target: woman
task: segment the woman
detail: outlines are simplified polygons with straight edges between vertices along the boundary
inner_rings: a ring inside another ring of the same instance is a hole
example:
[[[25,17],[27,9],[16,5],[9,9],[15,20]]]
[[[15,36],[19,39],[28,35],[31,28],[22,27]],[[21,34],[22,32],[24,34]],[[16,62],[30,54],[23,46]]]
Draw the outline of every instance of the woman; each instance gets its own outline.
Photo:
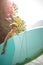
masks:
[[[7,41],[9,38],[14,36],[15,34],[16,36],[17,30],[18,32],[17,25],[16,23],[12,23],[11,25],[10,23],[11,30],[7,35],[5,38],[4,43],[3,50],[2,48],[2,53],[0,54],[4,54],[6,46]]]

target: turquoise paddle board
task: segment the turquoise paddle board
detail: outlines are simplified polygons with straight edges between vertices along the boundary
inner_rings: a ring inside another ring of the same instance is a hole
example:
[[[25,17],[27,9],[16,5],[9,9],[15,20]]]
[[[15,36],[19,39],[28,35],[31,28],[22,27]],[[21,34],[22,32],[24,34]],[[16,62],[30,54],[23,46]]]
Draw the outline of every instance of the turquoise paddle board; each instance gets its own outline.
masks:
[[[43,53],[43,28],[36,28],[38,29],[34,29],[32,30],[26,31],[17,35],[12,38],[8,39],[6,49],[5,54],[1,55],[1,51],[2,51],[3,44],[0,45],[0,65],[23,65],[28,62],[29,62],[34,59],[38,57],[39,55]]]

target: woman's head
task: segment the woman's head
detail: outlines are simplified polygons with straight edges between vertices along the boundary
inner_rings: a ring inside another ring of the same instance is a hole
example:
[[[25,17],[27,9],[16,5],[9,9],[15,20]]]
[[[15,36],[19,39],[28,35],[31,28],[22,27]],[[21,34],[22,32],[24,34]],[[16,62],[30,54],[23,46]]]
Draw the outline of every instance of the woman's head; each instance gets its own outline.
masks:
[[[14,29],[12,30],[17,31],[17,29],[18,25],[15,23],[13,23],[9,25],[11,29]]]

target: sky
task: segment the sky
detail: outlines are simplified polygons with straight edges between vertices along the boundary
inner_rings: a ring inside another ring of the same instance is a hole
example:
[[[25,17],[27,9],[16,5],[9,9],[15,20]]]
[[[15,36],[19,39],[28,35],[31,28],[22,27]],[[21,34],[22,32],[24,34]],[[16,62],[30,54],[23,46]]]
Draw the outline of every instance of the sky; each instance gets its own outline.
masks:
[[[27,25],[27,29],[32,25],[37,22],[41,20],[43,20],[43,0],[13,0],[14,3],[17,4],[18,8],[18,14],[21,18],[22,19],[24,20],[26,25]]]

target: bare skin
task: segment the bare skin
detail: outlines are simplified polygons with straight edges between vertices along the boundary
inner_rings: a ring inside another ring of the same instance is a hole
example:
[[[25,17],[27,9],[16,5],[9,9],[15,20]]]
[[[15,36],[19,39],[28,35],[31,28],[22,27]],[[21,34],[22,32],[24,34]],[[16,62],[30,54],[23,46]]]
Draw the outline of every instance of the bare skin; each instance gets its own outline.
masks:
[[[7,40],[11,37],[12,37],[16,34],[17,28],[16,26],[13,26],[11,30],[7,35],[5,38],[4,43],[3,50],[2,48],[2,53],[0,54],[4,54],[5,53],[6,43],[7,45]]]

